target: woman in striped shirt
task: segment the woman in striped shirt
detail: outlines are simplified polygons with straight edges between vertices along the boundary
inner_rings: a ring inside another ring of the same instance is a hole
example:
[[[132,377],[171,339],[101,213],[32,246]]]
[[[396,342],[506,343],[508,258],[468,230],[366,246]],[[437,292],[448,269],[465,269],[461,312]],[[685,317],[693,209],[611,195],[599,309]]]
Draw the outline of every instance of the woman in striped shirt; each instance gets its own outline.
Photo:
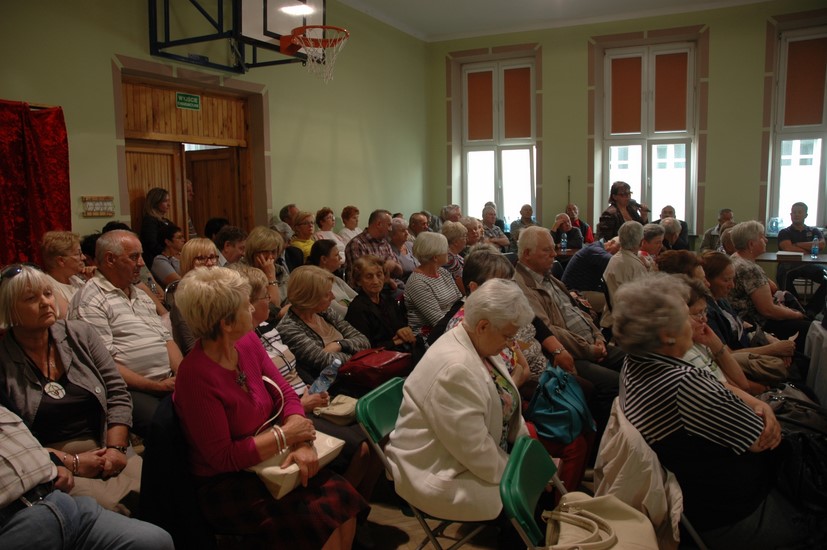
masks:
[[[805,541],[808,535],[802,511],[773,487],[777,458],[774,450],[781,442],[781,433],[767,405],[752,408],[720,383],[709,371],[696,368],[680,359],[693,344],[693,330],[686,306],[688,289],[679,279],[663,274],[625,284],[619,289],[615,301],[613,334],[628,356],[621,374],[620,403],[625,415],[656,453],[664,466],[675,474],[682,488],[687,514],[709,547],[774,548],[792,546]]]

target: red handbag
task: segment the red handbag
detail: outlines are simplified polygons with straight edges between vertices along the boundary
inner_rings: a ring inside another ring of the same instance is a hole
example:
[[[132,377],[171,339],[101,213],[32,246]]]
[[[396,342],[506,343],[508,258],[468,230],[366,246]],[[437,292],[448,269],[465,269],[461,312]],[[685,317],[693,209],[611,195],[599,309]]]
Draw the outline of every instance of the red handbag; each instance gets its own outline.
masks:
[[[338,371],[337,380],[348,384],[372,389],[395,377],[404,377],[411,373],[413,366],[410,353],[394,351],[383,348],[372,348],[355,353]]]

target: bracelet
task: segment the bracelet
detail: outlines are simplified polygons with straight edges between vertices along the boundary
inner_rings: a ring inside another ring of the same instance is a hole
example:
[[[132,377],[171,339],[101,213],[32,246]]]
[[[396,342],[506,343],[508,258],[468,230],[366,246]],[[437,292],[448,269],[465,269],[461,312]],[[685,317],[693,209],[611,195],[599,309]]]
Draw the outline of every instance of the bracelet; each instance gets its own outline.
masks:
[[[79,463],[80,461],[79,456],[76,452],[73,456],[72,471],[73,475],[77,475],[79,470]]]
[[[272,280],[274,281],[268,281],[268,286],[277,286],[278,284],[277,280]]]
[[[560,354],[564,351],[564,348],[560,347],[550,352],[552,356],[556,356]]]
[[[125,455],[127,454],[127,446],[112,445],[108,445],[107,444],[106,449],[112,449],[116,450]]]
[[[713,354],[713,358],[717,358],[719,356],[725,351],[727,347],[725,343],[718,351]]]
[[[277,452],[280,453],[287,448],[286,436],[281,428],[277,425],[273,425],[272,430],[274,435],[276,439],[277,448]]]

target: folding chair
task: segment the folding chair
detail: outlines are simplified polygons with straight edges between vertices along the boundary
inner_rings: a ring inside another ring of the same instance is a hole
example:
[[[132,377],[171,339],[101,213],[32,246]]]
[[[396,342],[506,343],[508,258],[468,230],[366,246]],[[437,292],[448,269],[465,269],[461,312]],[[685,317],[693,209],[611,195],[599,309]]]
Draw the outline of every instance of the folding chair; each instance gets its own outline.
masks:
[[[540,442],[529,437],[521,437],[515,442],[500,483],[500,492],[504,511],[529,549],[533,550],[545,547],[545,533],[536,520],[535,511],[538,501],[548,482],[552,481],[561,494],[565,495],[566,491],[556,474],[557,468],[548,453]]]
[[[384,449],[390,432],[394,429],[403,397],[402,391],[404,383],[404,378],[393,378],[360,398],[357,403],[356,410],[357,420],[366,434],[373,449],[384,465],[389,479],[392,479],[392,471]],[[428,515],[406,502],[411,511],[427,535],[416,548],[422,550],[429,542],[438,550],[442,550],[438,537],[448,538],[443,534],[446,527],[453,523],[474,525],[475,527],[446,550],[453,550],[462,546],[469,541],[484,528],[485,524],[445,520]],[[439,522],[438,526],[432,530],[426,520],[434,520]]]

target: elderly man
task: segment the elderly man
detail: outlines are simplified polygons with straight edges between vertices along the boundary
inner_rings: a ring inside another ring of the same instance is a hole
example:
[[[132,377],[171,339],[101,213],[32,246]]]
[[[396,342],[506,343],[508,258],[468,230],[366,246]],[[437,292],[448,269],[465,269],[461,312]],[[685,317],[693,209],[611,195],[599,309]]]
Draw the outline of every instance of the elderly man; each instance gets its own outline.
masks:
[[[350,285],[355,286],[351,274],[353,265],[358,258],[365,255],[375,255],[384,261],[386,271],[393,277],[400,277],[403,272],[402,266],[398,261],[392,247],[387,238],[390,232],[391,222],[391,213],[387,210],[379,209],[372,212],[369,217],[368,226],[364,231],[349,241],[345,249],[347,277]]]
[[[497,224],[497,210],[492,204],[484,207],[482,211],[483,237],[484,242],[497,246],[503,252],[507,251],[510,244],[509,239]]]
[[[414,241],[420,233],[429,231],[429,216],[422,212],[416,212],[411,215],[409,219],[409,227],[408,225],[409,236],[408,240]]]
[[[682,222],[672,217],[667,217],[659,220],[659,224],[664,228],[663,249],[666,250],[688,250],[688,244],[681,239],[681,235],[683,230]]]
[[[219,266],[223,267],[236,262],[240,260],[244,254],[247,233],[243,230],[237,227],[228,225],[222,228],[216,235],[214,239],[214,243],[219,251]]]
[[[554,238],[555,242],[560,242],[565,232],[567,239],[567,247],[571,249],[579,249],[583,247],[583,237],[579,229],[573,226],[568,214],[564,213],[560,213],[555,216],[555,221],[551,228],[551,232]]]
[[[670,205],[667,205],[662,208],[661,212],[660,219],[653,223],[662,224],[665,219],[669,218],[674,219],[679,223],[680,229],[678,232],[678,236],[673,241],[670,239],[665,239],[670,242],[669,249],[674,250],[689,250],[689,246],[688,227],[685,221],[681,220],[677,220],[674,207]]]
[[[579,209],[577,205],[573,203],[569,203],[566,207],[566,212],[570,219],[572,225],[580,230],[585,244],[589,244],[595,241],[593,231],[589,224],[579,218]]]
[[[720,235],[723,230],[722,225],[728,222],[734,221],[734,215],[732,209],[726,208],[722,208],[719,212],[717,225],[705,231],[700,247],[700,253],[703,253],[707,251],[718,251],[720,244]]]
[[[68,318],[84,320],[96,329],[114,360],[131,393],[133,402],[133,431],[145,438],[159,400],[174,389],[174,374],[182,359],[182,354],[158,315],[151,299],[135,287],[143,264],[141,242],[134,233],[122,229],[102,234],[96,244],[97,274],[73,297]]]
[[[610,259],[620,250],[619,238],[615,237],[604,243],[599,241],[589,244],[576,253],[567,264],[561,280],[568,289],[580,292],[589,302],[596,311],[603,311],[605,304],[605,298],[603,292],[602,276]]]
[[[162,550],[174,548],[171,536],[159,527],[103,509],[93,498],[86,496],[73,497],[68,494],[74,485],[73,475],[63,464],[58,456],[43,448],[21,419],[4,406],[0,406],[0,475],[0,539],[5,550],[40,548],[105,548]]]
[[[525,228],[538,225],[533,218],[533,207],[529,204],[524,204],[520,210],[520,218],[514,221],[510,225],[510,238],[514,244],[518,243],[520,231]]]
[[[608,301],[605,305],[601,322],[601,327],[610,331],[613,323],[611,302],[618,288],[625,283],[649,274],[649,269],[644,260],[638,255],[644,234],[643,227],[638,221],[627,221],[619,228],[618,235],[621,252],[611,258],[603,274],[604,281],[608,295]]]
[[[596,392],[596,406],[595,415],[599,424],[604,425],[608,417],[612,401],[618,392],[618,374],[626,354],[613,346],[608,346],[599,328],[594,325],[590,316],[580,309],[564,284],[549,274],[556,255],[554,241],[548,230],[537,226],[522,229],[518,245],[518,261],[514,278],[524,291],[535,314],[553,333],[574,358],[578,374],[594,384]]]

